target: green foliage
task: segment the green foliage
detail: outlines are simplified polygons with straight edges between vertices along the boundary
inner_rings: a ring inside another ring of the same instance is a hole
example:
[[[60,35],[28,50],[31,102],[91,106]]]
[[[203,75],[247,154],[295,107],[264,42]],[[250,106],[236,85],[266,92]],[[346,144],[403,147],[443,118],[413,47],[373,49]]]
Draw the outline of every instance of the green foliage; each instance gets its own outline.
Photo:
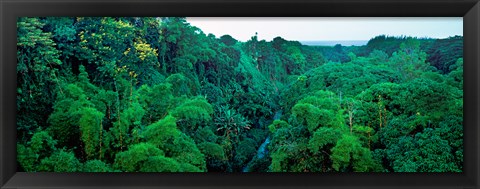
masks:
[[[161,156],[152,156],[154,157],[150,157],[145,161],[144,166],[141,167],[140,172],[172,172],[187,171],[185,170],[181,170],[179,163],[173,159]]]
[[[232,46],[236,44],[237,42],[238,41],[229,35],[224,35],[220,37],[220,41],[226,45],[228,46]]]
[[[335,147],[332,148],[332,153],[331,158],[333,162],[332,167],[337,171],[342,170],[346,168],[350,168],[351,165],[354,171],[359,172],[374,171],[377,166],[373,160],[371,152],[367,149],[362,147],[357,137],[350,135],[343,135],[338,141]]]
[[[100,112],[93,108],[86,108],[82,110],[82,115],[79,121],[80,130],[81,138],[84,144],[85,148],[85,153],[87,154],[87,158],[97,157],[97,153],[100,160],[102,156],[97,150],[101,147],[101,138],[103,130],[102,121],[104,115]]]
[[[426,47],[425,51],[427,54],[427,60],[431,65],[435,67],[440,71],[445,74],[449,73],[454,70],[452,66],[454,66],[459,58],[462,58],[463,54],[463,37],[459,36],[455,36],[444,39],[437,39],[432,43]]]
[[[16,149],[17,147],[17,161],[23,170],[27,172],[32,172],[37,170],[38,168],[37,169],[39,158],[39,156],[38,155],[34,153],[32,149],[25,146],[21,144],[17,144]]]
[[[287,52],[290,56],[292,58],[293,64],[294,65],[293,69],[299,70],[301,74],[304,68],[306,63],[306,59],[305,58],[298,47],[292,46],[291,46],[287,48]]]
[[[153,86],[154,87],[148,87],[146,84],[139,88],[137,92],[139,97],[139,102],[146,111],[145,113],[144,120],[148,125],[156,121],[164,118],[168,113],[168,111],[174,108],[173,98],[171,86],[170,84],[161,83]]]
[[[128,151],[121,152],[116,155],[114,166],[117,169],[128,172],[194,172],[198,172],[204,170],[196,166],[196,160],[187,160],[193,155],[199,155],[197,154],[188,154],[192,151],[187,151],[172,158],[164,156],[172,152],[167,152],[165,153],[154,145],[149,143],[139,143],[129,147]],[[181,145],[180,148],[185,147],[185,143],[179,142],[175,142],[176,145]],[[181,154],[187,157],[180,157]]]
[[[251,128],[250,123],[245,117],[231,109],[227,106],[222,106],[216,115],[215,120],[215,124],[217,127],[217,132],[219,132],[228,139],[238,141],[238,137],[245,131]]]
[[[122,111],[119,116],[119,120],[113,124],[113,126],[111,130],[116,137],[115,139],[118,141],[117,146],[118,147],[122,148],[134,142],[138,143],[139,139],[142,138],[142,134],[143,126],[141,122],[145,112],[139,103],[135,102],[131,102],[130,106]]]
[[[60,150],[54,153],[49,157],[42,159],[39,166],[38,167],[38,171],[45,172],[78,172],[82,171],[82,165],[79,161],[75,156],[73,152],[69,152],[62,150]]]
[[[149,142],[165,152],[166,157],[171,157],[181,163],[189,164],[195,167],[187,166],[194,169],[188,169],[195,172],[202,171],[206,170],[205,157],[200,151],[195,143],[192,139],[181,132],[177,129],[176,120],[174,117],[169,115],[165,118],[147,127],[144,133],[145,139]]]
[[[206,98],[198,97],[192,100],[188,100],[175,108],[172,112],[172,114],[178,121],[178,123],[183,132],[188,133],[195,130],[200,126],[210,122],[212,120],[213,108],[205,99]]]
[[[205,126],[207,127],[201,127],[197,129],[193,137],[193,139],[197,142],[195,143],[210,142],[215,142],[220,138],[214,132],[214,131],[211,127]]]
[[[310,104],[301,103],[295,105],[292,109],[293,116],[297,118],[302,124],[304,123],[308,128],[311,132],[318,128],[318,127],[321,122],[318,118],[321,117],[328,118],[326,119],[333,117],[333,115],[328,115],[328,112],[323,111],[316,107]]]
[[[172,92],[175,96],[186,95],[190,95],[193,93],[189,90],[191,90],[191,85],[192,85],[188,78],[186,77],[182,74],[174,74],[170,76],[165,80],[174,87],[172,87]]]
[[[332,144],[336,144],[336,142],[340,137],[341,139],[341,132],[340,132],[336,129],[326,127],[322,127],[315,131],[315,132],[309,142],[309,149],[313,152],[317,153],[326,145]]]
[[[392,56],[390,59],[390,63],[395,70],[401,73],[402,79],[406,80],[410,80],[416,78],[418,78],[420,73],[423,72],[429,71],[434,69],[429,64],[425,62],[428,55],[420,49],[420,43],[418,40],[411,38],[407,38],[405,42],[400,45],[400,49],[392,54]]]
[[[86,162],[85,162],[83,170],[85,172],[112,172],[112,170],[110,166],[103,162],[99,160],[90,160]]]
[[[287,160],[288,154],[277,151],[273,153],[272,152],[271,158],[272,156],[272,163],[270,169],[274,172],[287,172],[288,170],[282,168],[282,167],[286,167],[288,164],[288,158]]]
[[[268,126],[269,130],[271,133],[275,133],[276,130],[282,128],[288,128],[290,125],[286,122],[282,120],[274,120],[272,124]]]
[[[99,84],[111,87],[116,73],[117,69],[126,66],[122,60],[128,57],[128,53],[125,53],[128,49],[132,47],[134,38],[134,26],[130,23],[126,21],[109,17],[102,18],[88,17],[79,17],[76,24],[78,29],[77,34],[79,38],[79,41],[75,49],[78,59],[85,61],[93,66],[97,67],[97,71],[92,73],[93,81]]]
[[[179,138],[175,138],[173,142],[167,145],[165,151],[168,156],[173,158],[183,164],[184,168],[188,168],[188,172],[202,172],[206,171],[206,166],[205,155],[201,153],[194,141],[189,137],[182,133]]]
[[[44,156],[48,154],[49,153],[47,152],[55,149],[56,141],[45,131],[39,131],[35,133],[31,139],[30,144],[30,146],[33,152],[38,154],[42,156]]]
[[[248,163],[248,160],[252,158],[256,153],[256,149],[257,145],[256,145],[254,140],[248,138],[244,140],[243,140],[238,143],[238,145],[235,150],[234,162],[233,163],[240,168]]]
[[[130,172],[134,172],[138,171],[144,167],[152,166],[156,165],[154,164],[147,163],[150,158],[158,156],[164,156],[164,152],[156,147],[152,144],[148,143],[141,143],[130,146],[127,151],[117,153],[115,159],[114,168],[118,169],[122,171]]]
[[[168,116],[163,119],[151,125],[147,126],[147,127],[144,133],[145,139],[153,144],[157,145],[161,148],[163,148],[170,143],[176,138],[180,137],[180,131],[177,129],[176,120],[173,116]]]
[[[387,156],[392,162],[394,171],[403,172],[457,172],[461,171],[455,164],[453,155],[451,153],[451,148],[446,140],[441,139],[438,135],[435,135],[433,129],[427,129],[422,133],[415,134],[415,137],[401,137],[397,145],[391,146],[387,152]],[[406,164],[403,162],[409,162]]]
[[[42,115],[49,115],[52,111],[52,105],[55,98],[56,88],[59,82],[58,72],[58,68],[62,63],[59,58],[60,51],[56,48],[56,44],[53,40],[52,33],[43,31],[45,23],[39,18],[22,17],[17,19],[17,82],[17,113],[18,125],[17,130],[22,141],[25,142],[28,138],[32,136],[32,132],[41,127],[45,128],[47,117]]]
[[[459,58],[456,62],[455,64],[450,67],[452,71],[448,74],[451,84],[449,84],[456,87],[459,89],[463,89],[463,58]]]
[[[226,160],[226,157],[222,147],[219,145],[215,143],[209,142],[199,143],[198,147],[203,154],[205,154],[207,159],[218,160]]]
[[[404,36],[400,37],[389,36],[383,35],[379,35],[369,40],[366,46],[369,51],[380,50],[384,51],[386,54],[390,55],[400,47],[401,43],[408,39]]]
[[[30,172],[38,171],[38,167],[41,160],[51,155],[51,152],[58,150],[55,146],[58,142],[52,138],[47,131],[36,131],[33,135],[30,141],[25,145],[21,144],[17,144],[17,160],[21,166],[25,171]]]
[[[376,49],[369,54],[369,58],[371,58],[371,63],[378,64],[380,64],[388,62],[388,58],[389,58],[388,54],[383,51]]]
[[[52,131],[53,135],[59,142],[63,146],[79,146],[79,141],[77,140],[80,135],[79,121],[81,117],[83,109],[89,107],[93,107],[93,105],[87,98],[83,89],[79,87],[75,84],[68,84],[65,88],[63,94],[59,95],[56,103],[53,108],[54,110],[50,115],[48,121],[50,125],[49,129]]]
[[[463,37],[458,36],[442,39],[383,36],[374,37],[365,46],[308,46],[278,37],[271,41],[259,40],[257,34],[244,43],[228,35],[217,37],[212,34],[207,35],[181,17],[51,17],[33,18],[23,17],[17,19],[17,159],[20,171],[81,172],[238,172],[242,171],[281,172],[461,172],[463,167]]]

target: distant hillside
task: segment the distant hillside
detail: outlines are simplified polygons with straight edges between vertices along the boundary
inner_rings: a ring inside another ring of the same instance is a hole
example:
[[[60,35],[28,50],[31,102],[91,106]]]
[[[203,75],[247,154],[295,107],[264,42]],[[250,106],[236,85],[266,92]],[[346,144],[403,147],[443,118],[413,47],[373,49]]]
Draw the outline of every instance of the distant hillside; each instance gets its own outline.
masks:
[[[343,46],[359,46],[366,45],[368,42],[368,40],[344,40],[340,41],[300,41],[301,44],[311,46],[334,46],[337,44],[339,44]]]

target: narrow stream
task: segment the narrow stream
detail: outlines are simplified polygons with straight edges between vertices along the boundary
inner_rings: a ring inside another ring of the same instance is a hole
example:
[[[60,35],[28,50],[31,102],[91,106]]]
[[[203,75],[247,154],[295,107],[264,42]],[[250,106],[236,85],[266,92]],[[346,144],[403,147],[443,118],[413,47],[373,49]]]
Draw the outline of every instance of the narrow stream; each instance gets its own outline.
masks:
[[[268,155],[268,151],[267,147],[270,142],[270,136],[268,135],[264,142],[261,144],[257,151],[256,156],[254,156],[250,162],[246,164],[247,165],[243,168],[243,172],[249,172],[249,165],[256,159],[261,159]],[[277,110],[279,111],[276,111],[274,116],[274,120],[276,120],[280,119],[281,115],[282,115],[282,111],[281,110]]]

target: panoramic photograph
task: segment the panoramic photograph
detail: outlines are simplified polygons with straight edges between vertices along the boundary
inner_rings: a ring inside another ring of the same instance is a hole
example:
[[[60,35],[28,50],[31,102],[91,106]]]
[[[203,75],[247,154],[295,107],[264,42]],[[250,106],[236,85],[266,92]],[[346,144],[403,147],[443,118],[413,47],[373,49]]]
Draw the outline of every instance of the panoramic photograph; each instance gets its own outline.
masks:
[[[17,167],[17,172],[218,172],[246,174],[254,172],[311,172],[315,173],[342,172],[463,172],[463,17],[371,17],[251,18],[231,17],[227,18],[213,17],[18,17],[17,22],[17,79],[16,83]]]

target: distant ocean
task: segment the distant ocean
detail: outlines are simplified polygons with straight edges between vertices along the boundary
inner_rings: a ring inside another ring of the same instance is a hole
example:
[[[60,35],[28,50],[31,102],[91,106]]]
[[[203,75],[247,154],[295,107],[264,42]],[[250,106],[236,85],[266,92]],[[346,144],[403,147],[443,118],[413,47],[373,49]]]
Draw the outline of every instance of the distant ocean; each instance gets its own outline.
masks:
[[[368,42],[368,40],[347,40],[343,41],[300,41],[301,44],[311,46],[334,46],[337,44],[339,44],[343,46],[359,46],[366,45]]]

